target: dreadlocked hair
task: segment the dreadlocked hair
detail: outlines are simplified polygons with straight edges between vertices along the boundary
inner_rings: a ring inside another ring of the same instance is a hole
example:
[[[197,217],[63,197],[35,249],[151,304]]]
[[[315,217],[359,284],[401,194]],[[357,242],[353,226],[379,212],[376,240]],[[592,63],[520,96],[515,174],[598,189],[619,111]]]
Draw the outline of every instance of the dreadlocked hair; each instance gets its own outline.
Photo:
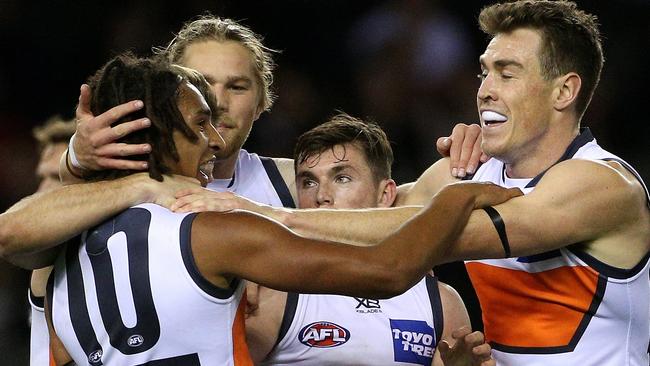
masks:
[[[149,176],[159,181],[163,181],[163,174],[170,174],[170,169],[164,162],[167,156],[178,162],[179,156],[172,135],[175,129],[179,130],[193,143],[199,138],[186,124],[177,104],[179,86],[184,80],[192,83],[205,95],[210,107],[214,106],[213,96],[209,91],[209,87],[201,75],[192,70],[172,65],[164,57],[138,58],[129,53],[113,58],[88,80],[92,92],[91,110],[94,115],[99,115],[118,105],[137,99],[143,101],[144,107],[121,118],[110,126],[114,127],[123,123],[147,117],[151,122],[151,126],[131,133],[118,139],[116,142],[130,144],[150,144],[152,152],[147,155],[136,155],[123,158],[131,160],[147,160]],[[93,181],[114,179],[135,173],[138,171],[113,169],[92,172],[85,179]]]

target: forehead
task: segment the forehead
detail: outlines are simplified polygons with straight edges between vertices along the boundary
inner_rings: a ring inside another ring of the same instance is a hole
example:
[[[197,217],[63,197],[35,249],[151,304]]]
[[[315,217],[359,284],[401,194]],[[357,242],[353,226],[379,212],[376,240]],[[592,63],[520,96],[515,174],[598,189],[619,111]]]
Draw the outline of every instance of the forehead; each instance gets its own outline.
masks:
[[[183,115],[187,122],[188,114],[202,113],[211,111],[204,97],[195,86],[185,80],[179,87],[177,102],[180,111]]]
[[[356,144],[348,143],[336,145],[323,151],[320,155],[316,154],[310,156],[298,165],[298,172],[334,169],[336,167],[344,165],[356,168],[369,168],[367,158],[361,149]]]
[[[505,33],[499,33],[491,40],[483,54],[480,58],[481,64],[488,65],[495,62],[505,60],[514,61],[520,64],[526,65],[531,62],[537,62],[538,58],[538,52],[540,49],[542,39],[539,31],[527,28],[521,28]]]
[[[194,69],[205,75],[215,77],[223,75],[237,75],[253,77],[254,73],[252,53],[240,43],[233,41],[221,41],[209,40],[190,44],[185,50],[182,60],[183,65]]]

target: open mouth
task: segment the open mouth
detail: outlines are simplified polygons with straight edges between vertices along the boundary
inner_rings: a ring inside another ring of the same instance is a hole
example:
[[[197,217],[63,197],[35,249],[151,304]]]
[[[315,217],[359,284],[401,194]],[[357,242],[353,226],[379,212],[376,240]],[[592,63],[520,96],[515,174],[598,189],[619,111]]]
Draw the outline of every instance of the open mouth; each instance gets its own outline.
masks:
[[[200,164],[199,168],[199,172],[204,178],[207,182],[209,182],[213,180],[213,170],[216,158],[216,157],[213,156],[212,158]]]
[[[508,120],[507,116],[504,115],[493,111],[486,110],[486,111],[481,112],[481,117],[483,121],[485,126],[489,126],[494,125],[501,124],[507,121]]]

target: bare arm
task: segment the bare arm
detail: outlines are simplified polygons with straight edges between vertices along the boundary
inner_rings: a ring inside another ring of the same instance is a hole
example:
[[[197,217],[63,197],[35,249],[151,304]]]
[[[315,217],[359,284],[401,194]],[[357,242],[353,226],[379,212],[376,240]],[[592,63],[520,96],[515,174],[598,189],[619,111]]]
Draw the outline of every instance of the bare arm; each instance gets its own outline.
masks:
[[[516,198],[495,207],[504,219],[513,257],[537,254],[564,247],[574,243],[582,243],[582,249],[596,258],[612,266],[631,269],[650,249],[650,243],[647,239],[650,234],[650,217],[643,188],[633,176],[617,163],[606,163],[581,160],[569,160],[550,169],[540,181],[534,191],[526,196]],[[451,258],[494,258],[503,256],[503,248],[491,221],[483,211],[473,213],[465,230],[451,252]]]
[[[37,268],[51,261],[50,256],[43,260],[38,254],[70,239],[84,230],[129,207],[144,202],[152,202],[169,206],[173,200],[173,193],[180,188],[197,184],[196,180],[185,178],[176,178],[166,177],[164,184],[151,179],[145,174],[138,174],[115,180],[67,186],[46,193],[34,195],[22,200],[0,216],[0,256],[19,265],[31,268]]]
[[[244,278],[278,290],[311,293],[333,293],[380,298],[390,297],[405,291],[421,278],[432,266],[443,260],[448,247],[462,228],[475,205],[480,207],[491,202],[500,202],[517,194],[514,190],[505,190],[494,185],[476,184],[458,184],[446,188],[435,197],[429,207],[377,246],[364,248],[308,239],[296,235],[283,226],[254,214],[241,212],[221,213],[201,213],[195,220],[192,230],[192,248],[198,268],[213,284],[223,283],[223,279],[232,276]]]
[[[288,293],[271,289],[263,286],[259,286],[259,299],[257,309],[246,318],[246,337],[251,357],[255,364],[258,364],[268,356],[277,340],[284,312]]]

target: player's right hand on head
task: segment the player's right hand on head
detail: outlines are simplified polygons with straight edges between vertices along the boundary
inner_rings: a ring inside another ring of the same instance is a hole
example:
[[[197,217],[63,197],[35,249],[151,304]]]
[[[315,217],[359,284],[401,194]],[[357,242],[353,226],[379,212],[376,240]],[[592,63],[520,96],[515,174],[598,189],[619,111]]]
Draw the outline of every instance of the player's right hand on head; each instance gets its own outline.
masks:
[[[476,124],[469,124],[460,123],[455,125],[450,136],[439,138],[436,143],[436,147],[441,156],[450,158],[450,171],[451,175],[458,178],[462,178],[469,174],[474,174],[480,164],[486,162],[490,158],[481,149],[482,135],[482,131],[480,126]]]
[[[515,197],[522,196],[523,192],[518,188],[505,188],[489,182],[475,182],[465,181],[452,184],[449,187],[453,189],[459,189],[463,190],[463,194],[469,194],[473,196],[474,200],[474,208],[477,209],[489,206],[494,206],[509,200]]]
[[[74,152],[83,170],[95,170],[117,169],[126,170],[147,170],[147,162],[121,159],[126,156],[148,154],[152,147],[148,144],[126,144],[115,142],[120,138],[138,130],[149,127],[151,123],[146,117],[127,122],[111,127],[119,119],[144,107],[142,101],[131,101],[112,108],[98,116],[94,116],[90,109],[91,93],[90,87],[84,83],[81,87],[79,102],[76,111],[77,128],[75,134],[73,145]]]

